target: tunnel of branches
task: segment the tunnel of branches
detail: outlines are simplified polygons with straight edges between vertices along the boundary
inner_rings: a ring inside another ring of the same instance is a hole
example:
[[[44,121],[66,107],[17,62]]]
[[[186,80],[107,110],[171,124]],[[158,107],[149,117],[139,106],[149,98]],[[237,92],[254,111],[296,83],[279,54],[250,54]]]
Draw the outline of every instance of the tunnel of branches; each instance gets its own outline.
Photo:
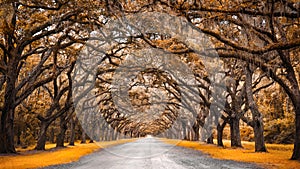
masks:
[[[90,136],[97,140],[115,139],[118,137],[137,137],[149,135],[170,137],[175,138],[183,138],[195,139],[199,138],[199,131],[209,113],[211,90],[210,81],[205,66],[198,55],[194,52],[171,55],[185,64],[189,66],[193,77],[196,83],[193,87],[187,86],[182,91],[183,81],[186,77],[174,78],[177,72],[167,71],[155,66],[143,67],[146,65],[130,66],[126,67],[126,71],[136,73],[126,83],[126,90],[120,93],[114,94],[120,82],[114,80],[116,72],[130,52],[134,52],[149,46],[146,42],[138,38],[131,39],[131,43],[115,45],[96,66],[97,68],[92,95],[92,99],[85,99],[82,109],[86,112],[81,114],[82,120],[82,125]],[[186,48],[185,44],[171,37],[148,34],[146,38],[155,39],[155,44],[165,51],[171,53],[176,49],[182,49]],[[153,60],[152,63],[160,65],[159,60]],[[180,66],[175,63],[171,66]],[[118,77],[123,79],[129,77]]]

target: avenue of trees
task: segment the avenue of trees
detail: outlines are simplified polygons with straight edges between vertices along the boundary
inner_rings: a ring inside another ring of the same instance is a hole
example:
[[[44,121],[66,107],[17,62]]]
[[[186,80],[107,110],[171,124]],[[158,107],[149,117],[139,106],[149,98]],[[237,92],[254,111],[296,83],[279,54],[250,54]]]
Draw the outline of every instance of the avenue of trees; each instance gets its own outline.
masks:
[[[201,137],[201,129],[208,120],[217,120],[217,124],[206,142],[211,144],[215,135],[219,146],[223,146],[222,139],[230,138],[232,147],[242,147],[241,141],[252,134],[252,138],[247,139],[255,142],[255,152],[267,152],[265,141],[281,143],[294,143],[294,149],[291,159],[300,161],[300,12],[300,3],[296,0],[268,0],[256,1],[236,0],[232,1],[226,0],[97,0],[47,0],[43,1],[31,0],[0,0],[0,153],[16,153],[16,146],[27,146],[35,143],[37,150],[44,150],[47,141],[55,142],[59,148],[66,140],[73,146],[76,139],[81,139],[84,144],[88,136],[92,140],[110,140],[128,136],[137,137],[149,134],[166,137],[199,141]],[[124,34],[121,40],[116,40],[110,50],[98,51],[99,46],[107,44],[105,28],[110,21],[129,15],[137,15],[146,12],[159,12],[182,18],[192,26],[194,31],[202,32],[210,39],[222,63],[224,80],[214,85],[224,85],[223,93],[213,92],[212,82],[208,75],[205,62],[196,56],[201,55],[211,57],[209,53],[196,51],[183,41],[163,32],[138,32],[133,35]],[[114,89],[112,76],[128,55],[148,47],[170,53],[190,67],[195,77],[196,89],[181,90],[182,79],[175,79],[172,73],[153,68],[140,69],[136,67],[129,68],[139,72],[129,84],[128,97],[135,111],[144,113],[132,114],[130,118],[114,104],[112,92]],[[94,63],[96,75],[91,80],[84,64],[80,64],[80,52],[87,45],[99,59]],[[190,108],[191,103],[183,101],[192,95],[188,100],[200,99],[199,113],[195,114]],[[182,107],[187,114],[191,113],[190,120],[175,122],[179,116],[178,110]],[[150,115],[146,113],[150,106],[163,104],[165,109]],[[221,95],[225,97],[224,105],[219,105],[214,109],[209,108]],[[154,91],[161,91],[167,98],[157,98]],[[210,115],[217,112],[221,114],[219,119],[210,119]],[[93,91],[96,97],[93,101],[86,97]],[[96,114],[92,107],[99,107],[100,114]],[[97,39],[92,38],[96,31],[101,36]],[[75,73],[82,73],[79,79],[74,79]],[[87,72],[78,72],[78,65]],[[226,128],[231,130],[227,138]],[[83,104],[75,109],[77,103]],[[245,128],[249,129],[243,134]]]

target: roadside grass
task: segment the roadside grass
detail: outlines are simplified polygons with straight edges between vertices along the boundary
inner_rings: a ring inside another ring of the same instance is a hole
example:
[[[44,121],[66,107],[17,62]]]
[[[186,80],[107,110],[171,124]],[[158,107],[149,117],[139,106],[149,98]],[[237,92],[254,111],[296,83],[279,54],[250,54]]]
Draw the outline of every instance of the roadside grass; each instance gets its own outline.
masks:
[[[293,145],[289,144],[288,145],[276,144],[266,144],[268,152],[266,153],[254,153],[254,142],[242,142],[243,148],[230,148],[230,140],[225,140],[223,141],[225,148],[214,145],[209,145],[205,143],[190,141],[185,141],[166,139],[160,139],[166,143],[173,144],[175,145],[202,151],[204,153],[209,155],[214,158],[239,161],[255,163],[265,168],[272,169],[300,169],[300,161],[294,161],[288,159],[292,156]],[[213,141],[216,142],[216,140]]]
[[[33,150],[34,146],[29,147],[25,149],[16,148],[19,154],[13,155],[0,155],[0,169],[22,169],[35,168],[44,167],[52,165],[61,164],[77,161],[81,157],[96,151],[100,149],[119,144],[130,142],[136,139],[122,139],[122,140],[102,142],[83,144],[78,143],[80,142],[75,142],[75,146],[68,146],[66,143],[66,148],[55,148],[55,144],[46,144],[46,151],[39,151]]]

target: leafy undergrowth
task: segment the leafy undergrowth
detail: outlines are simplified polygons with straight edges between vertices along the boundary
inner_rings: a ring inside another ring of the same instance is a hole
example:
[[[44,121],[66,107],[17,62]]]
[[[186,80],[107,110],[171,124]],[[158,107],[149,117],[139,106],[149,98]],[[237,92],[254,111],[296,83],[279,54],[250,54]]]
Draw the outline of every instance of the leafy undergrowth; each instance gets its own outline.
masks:
[[[268,152],[266,153],[254,153],[254,142],[242,142],[243,148],[230,148],[230,141],[224,141],[224,145],[226,148],[219,147],[215,145],[209,145],[204,143],[189,141],[184,141],[165,139],[161,140],[165,142],[171,144],[175,144],[175,145],[194,149],[199,150],[209,155],[214,158],[222,159],[239,161],[248,162],[253,162],[265,168],[276,169],[300,169],[300,162],[296,161],[289,160],[292,154],[293,145],[289,144],[290,145],[272,144],[266,144]]]
[[[134,141],[134,139],[124,139],[122,140],[102,142],[83,144],[78,143],[73,146],[68,146],[65,148],[54,148],[56,144],[46,144],[46,151],[39,151],[31,150],[35,147],[29,147],[26,149],[16,149],[20,153],[16,155],[4,155],[0,156],[0,169],[16,169],[35,168],[58,164],[62,164],[71,162],[79,160],[79,158],[83,156],[91,153],[102,148],[124,143]]]

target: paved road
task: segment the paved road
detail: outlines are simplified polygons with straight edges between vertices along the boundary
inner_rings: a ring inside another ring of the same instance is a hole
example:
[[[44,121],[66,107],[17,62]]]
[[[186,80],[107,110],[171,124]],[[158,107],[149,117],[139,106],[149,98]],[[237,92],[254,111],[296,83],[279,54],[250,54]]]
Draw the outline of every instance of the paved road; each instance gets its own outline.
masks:
[[[105,149],[82,158],[77,162],[61,165],[47,167],[47,169],[61,168],[88,169],[149,169],[219,169],[245,169],[243,168],[252,169],[260,168],[254,164],[236,162],[227,160],[221,160],[213,159],[202,153],[198,151],[193,150],[166,144],[162,142],[155,138],[144,138],[133,142],[120,145]]]

